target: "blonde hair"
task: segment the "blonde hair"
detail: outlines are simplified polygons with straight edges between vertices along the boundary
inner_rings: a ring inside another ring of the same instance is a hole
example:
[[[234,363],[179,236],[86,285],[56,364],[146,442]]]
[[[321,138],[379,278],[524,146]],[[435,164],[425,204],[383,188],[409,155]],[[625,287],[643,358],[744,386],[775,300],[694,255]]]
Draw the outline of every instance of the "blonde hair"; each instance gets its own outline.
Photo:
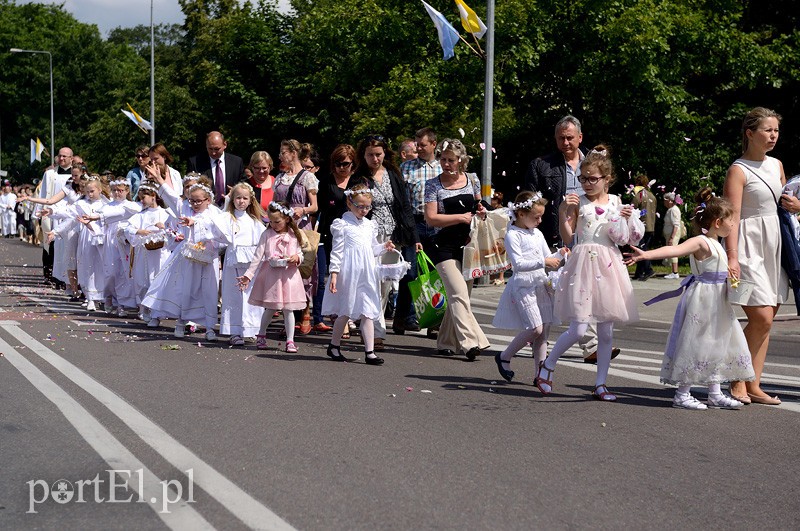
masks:
[[[245,190],[249,197],[250,203],[245,211],[252,219],[260,221],[264,215],[264,211],[263,209],[256,199],[252,186],[245,182],[240,182],[233,186],[229,194],[229,200],[226,211],[233,216],[235,211],[234,198],[234,193],[238,190]]]
[[[746,152],[749,146],[749,140],[747,137],[747,131],[755,131],[763,120],[769,118],[775,118],[778,122],[780,124],[782,117],[773,110],[763,107],[755,107],[747,113],[743,121],[741,130],[742,138],[742,153]]]

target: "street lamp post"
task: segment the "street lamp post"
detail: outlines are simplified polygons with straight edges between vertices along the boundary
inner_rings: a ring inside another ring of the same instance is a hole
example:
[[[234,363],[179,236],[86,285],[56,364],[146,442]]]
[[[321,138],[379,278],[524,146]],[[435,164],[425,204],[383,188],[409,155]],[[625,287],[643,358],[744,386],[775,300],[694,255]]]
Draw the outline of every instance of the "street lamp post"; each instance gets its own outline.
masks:
[[[50,74],[50,107],[51,129],[51,140],[50,144],[51,148],[50,155],[51,159],[55,156],[54,143],[54,114],[53,81],[53,70],[52,55],[49,51],[27,50],[16,48],[11,48],[9,52],[14,53],[47,54],[49,56]]]

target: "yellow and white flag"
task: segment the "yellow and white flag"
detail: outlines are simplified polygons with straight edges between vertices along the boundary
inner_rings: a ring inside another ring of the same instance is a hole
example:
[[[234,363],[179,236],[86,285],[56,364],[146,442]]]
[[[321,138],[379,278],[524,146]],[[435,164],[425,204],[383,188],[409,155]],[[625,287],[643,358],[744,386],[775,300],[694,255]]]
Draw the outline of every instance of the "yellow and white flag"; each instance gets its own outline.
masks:
[[[126,104],[129,110],[127,111],[121,108],[121,112],[124,114],[132,121],[143,131],[148,131],[152,130],[152,125],[148,121],[144,119],[137,113],[133,109],[129,104]]]
[[[479,39],[483,37],[487,30],[487,28],[480,18],[476,14],[463,0],[455,0],[457,6],[459,11],[462,25],[466,32],[472,33],[475,37]]]
[[[30,140],[31,150],[30,154],[31,156],[30,162],[31,164],[35,161],[41,161],[41,155],[45,148],[38,137],[37,137],[35,141],[32,139]]]

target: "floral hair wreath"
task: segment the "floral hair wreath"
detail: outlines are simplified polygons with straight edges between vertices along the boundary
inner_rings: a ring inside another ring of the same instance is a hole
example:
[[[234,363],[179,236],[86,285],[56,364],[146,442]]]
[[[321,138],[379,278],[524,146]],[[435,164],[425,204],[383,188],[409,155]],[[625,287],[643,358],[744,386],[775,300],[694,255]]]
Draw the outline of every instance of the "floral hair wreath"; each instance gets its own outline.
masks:
[[[184,185],[188,182],[194,182],[199,180],[201,176],[200,174],[193,172],[183,177],[182,182]]]
[[[154,194],[158,194],[158,189],[148,184],[141,184],[138,189],[139,191],[144,190],[152,191]]]
[[[506,205],[509,211],[509,215],[512,221],[516,221],[516,211],[524,209],[530,209],[537,202],[542,199],[542,194],[539,192],[535,192],[533,196],[526,200],[519,203],[510,202]]]
[[[130,187],[130,182],[126,179],[118,179],[110,182],[109,181],[109,186],[113,187],[114,186],[126,186]]]
[[[235,186],[240,186],[244,187],[252,194],[254,194],[254,190],[252,186],[249,183],[245,182],[240,182]]]
[[[345,195],[349,197],[353,195],[365,194],[366,195],[372,195],[372,191],[368,188],[364,188],[364,189],[355,190],[351,189],[346,190],[342,193]]]
[[[588,153],[593,154],[597,154],[603,157],[607,157],[608,153],[607,150],[603,149],[604,150],[597,150],[593,149]]]
[[[208,187],[202,184],[196,183],[189,187],[188,193],[189,192],[190,193],[196,190],[201,190],[205,192],[209,195],[212,200],[214,199],[214,194],[212,190]]]
[[[286,207],[277,202],[273,201],[269,203],[269,208],[279,212],[287,216],[292,216],[294,212],[292,208]]]
[[[94,174],[87,174],[83,176],[83,179],[87,181],[100,181],[101,179],[100,175]]]

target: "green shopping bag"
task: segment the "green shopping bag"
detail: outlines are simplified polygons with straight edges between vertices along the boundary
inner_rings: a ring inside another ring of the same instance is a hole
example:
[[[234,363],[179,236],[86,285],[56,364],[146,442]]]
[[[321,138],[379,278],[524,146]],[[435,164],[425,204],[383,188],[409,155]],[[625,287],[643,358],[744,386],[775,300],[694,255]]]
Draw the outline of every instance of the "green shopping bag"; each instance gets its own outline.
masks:
[[[417,278],[409,282],[408,286],[411,294],[420,328],[430,328],[438,326],[442,321],[447,305],[445,287],[430,258],[423,252],[418,252],[417,256],[418,272]]]

